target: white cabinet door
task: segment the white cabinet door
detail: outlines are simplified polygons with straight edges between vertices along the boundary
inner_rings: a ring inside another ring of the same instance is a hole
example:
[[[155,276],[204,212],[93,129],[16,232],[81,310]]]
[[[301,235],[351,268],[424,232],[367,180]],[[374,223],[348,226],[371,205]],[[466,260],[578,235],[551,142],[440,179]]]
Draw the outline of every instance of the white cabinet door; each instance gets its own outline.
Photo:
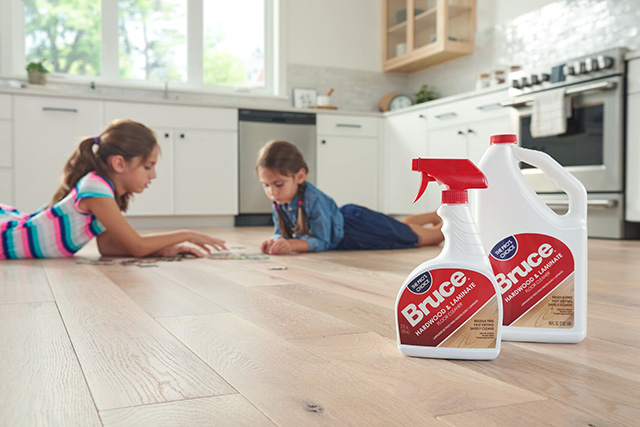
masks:
[[[14,205],[13,198],[13,193],[12,170],[5,168],[0,168],[0,204]]]
[[[640,222],[640,172],[638,168],[638,160],[640,157],[640,122],[637,121],[640,116],[640,94],[628,96],[627,103],[628,103],[627,118],[627,166],[626,177],[627,181],[626,198],[626,209],[625,218],[627,221]],[[636,61],[632,61],[632,63],[640,63],[640,60]]]
[[[103,130],[102,111],[102,102],[72,99],[22,96],[14,96],[14,162],[15,196],[14,201],[16,208],[23,212],[32,212],[42,205],[48,203],[59,186],[63,168],[66,162],[76,148],[81,139],[99,134]]]
[[[477,165],[490,143],[490,137],[493,135],[515,133],[512,122],[507,114],[503,116],[468,124],[467,126],[468,144],[468,151],[469,159]]]
[[[185,129],[174,129],[175,181],[175,212],[179,214],[194,215],[217,214],[234,215],[238,213],[238,160],[237,131],[208,131]]]
[[[0,167],[11,167],[12,165],[13,154],[12,151],[12,123],[10,120],[6,120],[0,119]]]
[[[319,135],[317,149],[317,187],[335,200],[339,206],[351,203],[367,207],[373,210],[377,210],[378,200],[378,139],[342,136]]]
[[[385,124],[384,150],[385,154],[383,162],[385,171],[384,180],[384,211],[389,214],[409,214],[425,212],[427,208],[427,202],[424,198],[414,204],[413,202],[420,186],[420,174],[412,170],[412,158],[428,157],[426,113],[419,111],[400,115],[388,117]]]
[[[172,129],[154,128],[159,146],[161,151],[158,162],[156,166],[156,179],[152,181],[151,186],[142,193],[135,195],[133,200],[130,204],[128,212],[129,215],[173,215],[174,211],[174,134]]]
[[[468,158],[467,141],[467,129],[463,123],[456,126],[441,128],[429,131],[428,144],[428,156],[431,158]],[[434,181],[428,184],[427,189],[423,197],[426,201],[428,211],[436,210],[441,205],[441,193],[445,186],[437,185]]]

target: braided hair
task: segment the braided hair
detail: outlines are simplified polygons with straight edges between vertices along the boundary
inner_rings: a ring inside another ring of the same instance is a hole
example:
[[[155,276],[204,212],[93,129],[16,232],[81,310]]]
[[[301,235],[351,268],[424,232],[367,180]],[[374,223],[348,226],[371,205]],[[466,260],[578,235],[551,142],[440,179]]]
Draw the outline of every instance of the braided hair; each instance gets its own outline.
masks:
[[[280,140],[274,140],[269,142],[260,150],[256,164],[256,173],[260,167],[272,170],[284,176],[293,176],[301,169],[309,171],[307,164],[300,150],[294,145],[288,142]],[[308,226],[307,216],[304,207],[303,200],[306,188],[306,183],[303,183],[298,186],[297,196],[298,200],[298,217],[296,225],[292,230],[286,222],[279,206],[274,201],[274,207],[277,213],[279,229],[285,238],[290,238],[302,235],[308,235],[312,236]]]

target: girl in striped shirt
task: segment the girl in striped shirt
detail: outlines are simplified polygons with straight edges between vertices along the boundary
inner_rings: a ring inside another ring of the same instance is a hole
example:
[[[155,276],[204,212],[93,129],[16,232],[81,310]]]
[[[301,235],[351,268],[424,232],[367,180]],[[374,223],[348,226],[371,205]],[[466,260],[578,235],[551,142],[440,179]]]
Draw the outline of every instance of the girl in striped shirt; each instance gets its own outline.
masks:
[[[99,250],[103,256],[173,256],[180,253],[190,253],[200,257],[205,256],[212,247],[218,250],[225,247],[223,241],[204,234],[188,231],[178,231],[142,236],[136,232],[123,216],[134,193],[142,193],[156,177],[155,168],[159,154],[159,148],[153,131],[139,123],[127,120],[118,120],[111,123],[100,135],[84,139],[65,165],[62,177],[62,184],[49,204],[33,214],[22,214],[12,207],[0,204],[0,259],[47,258],[71,256],[96,236]]]

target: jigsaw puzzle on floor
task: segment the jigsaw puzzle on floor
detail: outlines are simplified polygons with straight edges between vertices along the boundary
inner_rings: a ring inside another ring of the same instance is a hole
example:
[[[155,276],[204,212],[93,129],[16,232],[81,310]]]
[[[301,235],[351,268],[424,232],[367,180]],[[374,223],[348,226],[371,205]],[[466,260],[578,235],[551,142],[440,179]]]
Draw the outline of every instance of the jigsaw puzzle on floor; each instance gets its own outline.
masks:
[[[256,260],[269,259],[269,255],[260,253],[248,253],[226,252],[219,252],[207,255],[209,259],[222,260]]]

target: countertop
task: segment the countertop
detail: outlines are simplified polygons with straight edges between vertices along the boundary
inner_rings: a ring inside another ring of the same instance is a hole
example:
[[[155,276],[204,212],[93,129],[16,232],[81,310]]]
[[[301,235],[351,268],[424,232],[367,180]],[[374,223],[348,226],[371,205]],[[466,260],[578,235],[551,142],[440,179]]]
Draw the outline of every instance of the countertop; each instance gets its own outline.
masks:
[[[391,116],[408,112],[421,110],[421,109],[434,107],[439,105],[475,97],[508,90],[510,86],[506,83],[500,85],[488,88],[466,92],[441,98],[431,101],[414,105],[410,107],[395,111],[385,112],[383,116]]]
[[[636,50],[636,51],[629,52],[625,55],[625,59],[628,61],[640,58],[640,50]]]
[[[445,97],[399,110],[382,113],[373,111],[334,110],[318,109],[306,109],[282,106],[278,105],[273,107],[265,105],[264,98],[259,98],[263,102],[256,102],[253,106],[250,98],[239,96],[235,98],[231,95],[220,95],[220,97],[231,99],[217,102],[183,99],[168,99],[161,97],[114,94],[97,92],[89,93],[75,92],[48,86],[40,87],[31,85],[24,88],[14,88],[0,85],[0,94],[4,94],[64,98],[122,102],[149,103],[160,105],[193,106],[216,108],[242,108],[323,114],[354,115],[360,116],[385,117],[415,111],[465,99],[501,91],[506,91],[508,87],[507,83],[494,87],[462,93]],[[175,97],[175,91],[170,95]],[[282,102],[282,97],[277,99]]]
[[[192,106],[214,108],[229,108],[267,110],[309,113],[351,115],[381,117],[383,113],[370,111],[362,111],[315,109],[284,107],[279,105],[272,107],[264,104],[264,97],[262,103],[257,102],[252,106],[251,99],[237,97],[238,102],[233,102],[233,99],[221,102],[212,102],[184,99],[168,99],[160,97],[142,96],[128,96],[124,94],[92,93],[71,92],[45,86],[43,87],[28,86],[24,88],[0,87],[0,94],[21,95],[29,96],[82,99],[87,100],[144,103],[149,103],[161,105]],[[230,95],[221,95],[221,97],[234,98]],[[174,91],[171,96],[176,96]],[[282,97],[278,99],[282,102]]]

